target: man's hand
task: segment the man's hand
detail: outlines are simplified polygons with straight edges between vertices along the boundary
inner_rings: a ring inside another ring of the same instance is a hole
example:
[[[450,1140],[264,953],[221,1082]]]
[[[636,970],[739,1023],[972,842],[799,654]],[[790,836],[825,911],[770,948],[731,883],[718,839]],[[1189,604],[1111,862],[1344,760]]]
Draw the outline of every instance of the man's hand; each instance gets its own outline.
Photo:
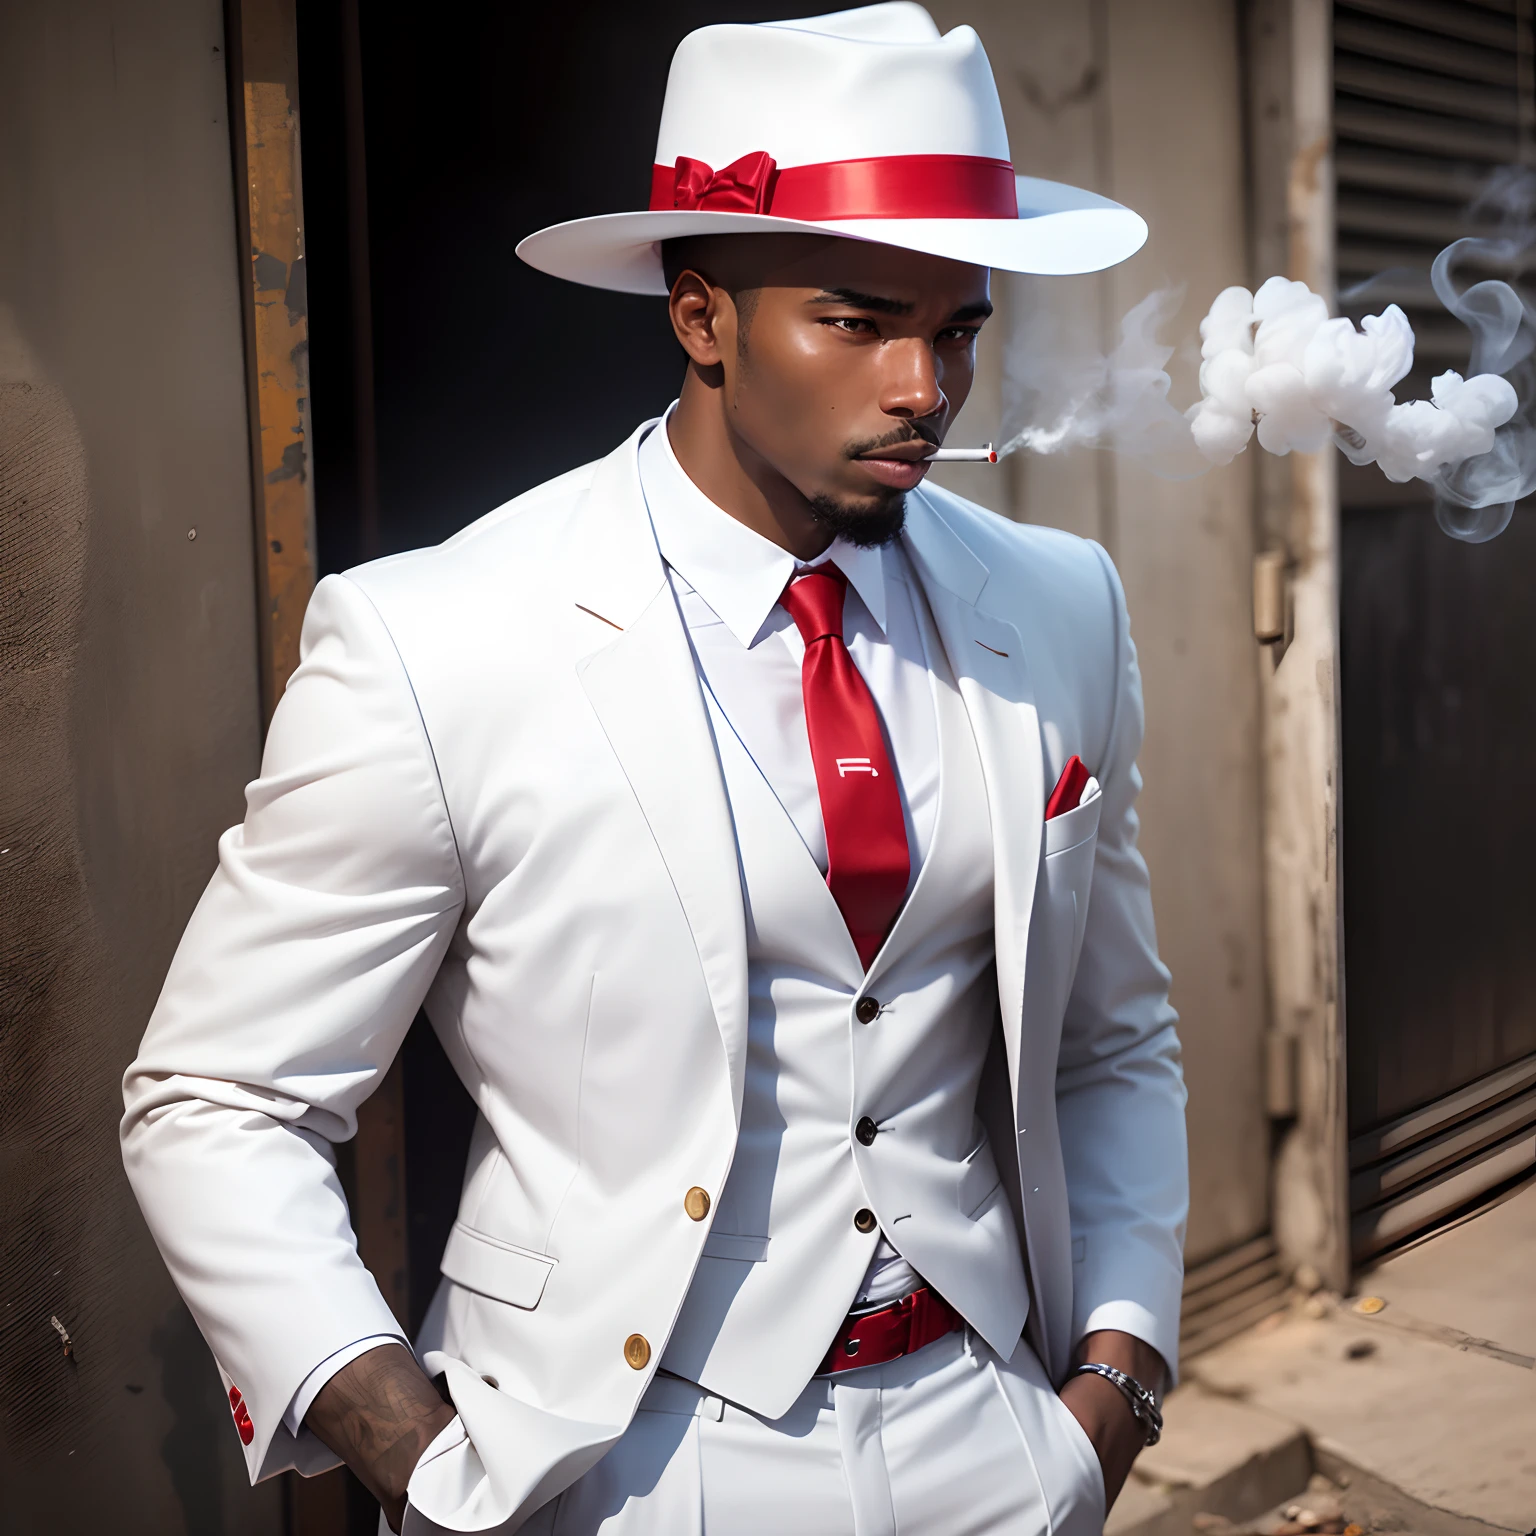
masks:
[[[1087,1374],[1069,1377],[1059,1396],[1086,1432],[1096,1451],[1104,1476],[1107,1510],[1117,1498],[1144,1443],[1145,1432],[1119,1388],[1101,1376]],[[1167,1370],[1161,1356],[1145,1342],[1127,1333],[1101,1330],[1085,1336],[1074,1355],[1073,1366],[1088,1363],[1104,1363],[1127,1373],[1153,1393],[1161,1392]]]
[[[409,1351],[397,1343],[374,1348],[353,1360],[326,1383],[305,1416],[304,1425],[351,1468],[379,1502],[391,1530],[398,1533],[405,1509],[407,1484],[423,1451],[454,1417],[454,1409],[442,1397]]]

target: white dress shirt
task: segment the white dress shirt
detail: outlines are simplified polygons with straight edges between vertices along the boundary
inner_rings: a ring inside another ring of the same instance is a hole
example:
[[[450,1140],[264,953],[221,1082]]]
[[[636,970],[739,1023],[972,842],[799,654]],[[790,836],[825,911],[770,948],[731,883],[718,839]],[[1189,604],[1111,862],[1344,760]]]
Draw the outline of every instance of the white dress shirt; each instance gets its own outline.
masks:
[[[939,782],[938,736],[930,680],[914,605],[914,579],[899,543],[863,549],[839,537],[816,561],[802,561],[715,506],[689,478],[672,450],[664,422],[639,447],[640,478],[660,551],[667,565],[704,682],[789,816],[823,874],[827,869],[826,837],[804,712],[801,673],[804,645],[796,624],[778,600],[793,574],[831,561],[849,578],[844,613],[844,641],[877,706],[900,789],[911,859],[909,891],[929,848],[936,814]]]
[[[672,449],[667,430],[670,413],[642,442],[638,456],[642,490],[704,685],[790,818],[822,874],[828,867],[826,836],[805,718],[801,671],[805,647],[797,626],[778,600],[794,573],[831,561],[848,577],[843,630],[845,643],[877,706],[901,797],[910,858],[909,893],[931,844],[938,802],[940,767],[937,719],[915,603],[915,580],[899,542],[865,549],[839,538],[815,561],[800,560],[720,509],[690,480]],[[862,1307],[898,1299],[920,1282],[883,1233],[854,1305]]]

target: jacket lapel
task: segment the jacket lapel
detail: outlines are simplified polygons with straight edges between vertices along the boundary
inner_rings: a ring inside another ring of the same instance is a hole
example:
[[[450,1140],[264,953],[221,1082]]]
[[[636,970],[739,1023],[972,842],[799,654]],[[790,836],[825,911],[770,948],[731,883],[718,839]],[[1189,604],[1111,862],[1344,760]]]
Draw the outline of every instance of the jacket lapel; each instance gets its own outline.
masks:
[[[1019,632],[1012,622],[986,611],[983,600],[988,568],[949,525],[927,497],[909,496],[906,538],[974,731],[987,789],[993,836],[997,970],[1004,1037],[1016,1102],[1019,1084],[1020,1040],[1028,936],[1040,861],[1044,799],[1042,752],[1035,702]]]
[[[692,653],[650,526],[639,484],[636,451],[643,429],[600,465],[570,530],[570,587],[576,607],[589,616],[594,648],[575,663],[578,677],[637,800],[672,881],[693,936],[727,1057],[737,1116],[740,1112],[747,1015],[745,924],[734,829]]]
[[[569,591],[589,619],[594,647],[576,663],[580,680],[644,814],[690,925],[724,1044],[739,1113],[746,1031],[746,939],[734,827],[693,657],[649,523],[639,483],[636,451],[648,423],[599,466],[569,530]],[[927,497],[909,496],[906,540],[973,728],[988,794],[994,857],[996,950],[1001,1014],[1011,1082],[1017,1102],[1028,936],[1040,862],[1044,797],[1042,749],[1033,692],[1018,628],[985,606],[988,569]]]

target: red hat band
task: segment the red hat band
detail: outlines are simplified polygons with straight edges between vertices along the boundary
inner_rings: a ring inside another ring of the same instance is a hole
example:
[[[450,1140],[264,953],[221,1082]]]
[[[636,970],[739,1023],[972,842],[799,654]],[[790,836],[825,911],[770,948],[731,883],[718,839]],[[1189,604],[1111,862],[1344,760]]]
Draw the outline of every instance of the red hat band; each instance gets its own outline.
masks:
[[[864,219],[1018,219],[1016,174],[1008,161],[961,155],[912,155],[853,159],[780,168],[764,150],[745,155],[718,171],[699,160],[680,155],[674,166],[653,165],[650,209],[756,214],[812,222]]]

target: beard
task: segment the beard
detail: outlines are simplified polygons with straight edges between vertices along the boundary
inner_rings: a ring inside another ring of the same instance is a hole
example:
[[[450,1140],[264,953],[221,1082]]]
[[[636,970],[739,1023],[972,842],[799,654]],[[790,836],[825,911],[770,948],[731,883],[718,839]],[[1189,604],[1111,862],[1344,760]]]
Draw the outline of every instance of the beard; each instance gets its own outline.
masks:
[[[876,548],[893,542],[903,530],[905,514],[905,494],[898,492],[884,499],[871,510],[867,505],[841,501],[823,493],[808,498],[812,520],[820,527],[860,548]]]

